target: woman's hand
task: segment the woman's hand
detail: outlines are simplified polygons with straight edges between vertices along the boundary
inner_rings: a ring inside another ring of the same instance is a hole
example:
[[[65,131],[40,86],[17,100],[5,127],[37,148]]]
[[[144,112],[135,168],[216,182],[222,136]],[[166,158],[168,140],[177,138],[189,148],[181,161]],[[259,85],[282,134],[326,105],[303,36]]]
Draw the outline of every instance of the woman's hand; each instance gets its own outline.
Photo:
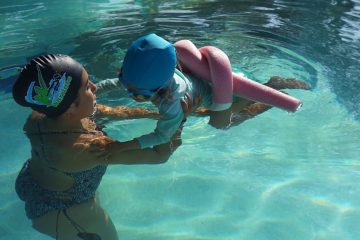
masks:
[[[100,137],[95,137],[91,139],[87,142],[88,148],[89,153],[90,153],[100,159],[107,159],[109,155],[110,154],[109,149],[115,142],[116,141],[106,136],[98,136]]]
[[[155,146],[154,145],[154,150],[160,154],[162,156],[167,156],[166,160],[182,143],[181,135],[182,131],[183,125],[185,122],[186,121],[183,121],[168,143],[163,144]]]
[[[184,99],[181,99],[181,102],[182,108],[184,112],[185,116],[185,118],[193,112],[198,108],[201,102],[201,99],[199,95],[195,96],[195,98],[193,102],[189,94],[186,91]]]

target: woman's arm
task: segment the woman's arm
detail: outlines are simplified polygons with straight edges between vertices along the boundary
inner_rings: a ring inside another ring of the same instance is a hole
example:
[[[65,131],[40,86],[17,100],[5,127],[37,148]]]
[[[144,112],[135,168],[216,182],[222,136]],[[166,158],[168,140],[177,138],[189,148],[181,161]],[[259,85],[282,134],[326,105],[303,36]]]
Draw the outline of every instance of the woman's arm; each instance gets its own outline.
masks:
[[[166,162],[171,155],[181,144],[181,137],[182,125],[176,132],[169,142],[164,144],[158,145],[154,147],[150,148],[130,150],[123,150],[122,142],[115,141],[108,137],[104,136],[98,137],[92,140],[90,144],[90,148],[88,152],[92,152],[92,157],[87,159],[89,160],[92,159],[93,165],[100,164],[158,164]]]
[[[160,116],[159,115],[158,111],[145,109],[146,108],[139,107],[133,108],[125,106],[116,106],[112,107],[99,104],[97,104],[97,111],[95,115],[96,118],[106,118],[114,120],[134,119],[143,118],[149,118],[156,119]]]
[[[115,142],[109,149],[109,155],[105,160],[110,164],[125,164],[129,165],[138,164],[157,164],[164,163],[168,160],[171,155],[173,151],[172,147],[170,143],[159,145],[152,148],[140,149],[134,150],[120,151]]]
[[[143,118],[158,119],[160,115],[157,110],[149,110],[145,108],[139,107],[117,106],[112,107],[100,104],[96,104],[97,110],[95,114],[95,118],[107,118],[110,120],[117,120],[134,119]],[[195,111],[200,103],[201,101],[200,97],[196,96],[193,102],[188,93],[185,93],[186,98],[181,100],[181,105],[184,112],[186,116]],[[204,110],[197,112],[200,115],[209,115]]]

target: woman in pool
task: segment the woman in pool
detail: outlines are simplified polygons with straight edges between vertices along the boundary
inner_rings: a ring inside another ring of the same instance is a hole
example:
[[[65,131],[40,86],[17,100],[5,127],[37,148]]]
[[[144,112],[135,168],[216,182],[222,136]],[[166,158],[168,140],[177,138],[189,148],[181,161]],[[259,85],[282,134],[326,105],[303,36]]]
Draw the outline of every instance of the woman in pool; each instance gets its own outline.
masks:
[[[122,151],[122,143],[106,136],[91,118],[96,109],[96,87],[88,78],[88,74],[83,66],[70,57],[63,55],[44,55],[32,60],[23,69],[13,87],[13,97],[18,104],[33,109],[24,126],[24,131],[31,143],[32,150],[30,159],[26,161],[16,180],[16,192],[25,203],[26,216],[31,219],[34,228],[40,232],[56,239],[94,239],[113,240],[118,239],[116,230],[108,215],[95,199],[95,194],[101,180],[109,164],[158,164],[166,162],[175,148],[180,145],[181,126],[174,135],[170,142],[150,148],[140,150]],[[108,112],[121,118],[155,117],[156,113],[142,109],[133,109],[121,107],[112,111],[107,107],[102,106],[100,115],[106,116]]]

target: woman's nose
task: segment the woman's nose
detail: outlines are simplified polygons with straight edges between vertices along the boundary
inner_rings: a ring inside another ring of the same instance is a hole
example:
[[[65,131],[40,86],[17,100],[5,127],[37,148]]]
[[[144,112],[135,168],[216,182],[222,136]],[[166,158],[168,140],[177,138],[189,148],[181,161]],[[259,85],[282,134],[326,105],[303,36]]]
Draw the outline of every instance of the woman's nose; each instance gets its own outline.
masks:
[[[95,85],[92,81],[90,86],[93,93],[94,91],[94,94],[97,90],[97,88],[96,83]]]

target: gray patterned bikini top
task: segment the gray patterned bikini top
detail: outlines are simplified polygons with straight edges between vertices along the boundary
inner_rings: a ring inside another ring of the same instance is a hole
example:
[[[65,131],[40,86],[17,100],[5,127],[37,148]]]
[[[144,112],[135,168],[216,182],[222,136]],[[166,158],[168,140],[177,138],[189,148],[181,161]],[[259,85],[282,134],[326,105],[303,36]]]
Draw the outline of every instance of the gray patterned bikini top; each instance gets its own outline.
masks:
[[[71,202],[81,202],[88,199],[94,195],[99,185],[103,175],[105,174],[107,168],[107,164],[102,164],[87,170],[78,172],[68,172],[57,169],[58,168],[48,167],[51,169],[71,177],[74,179],[74,184],[70,189],[63,191],[51,191],[54,198],[71,199]],[[39,132],[33,133],[25,133],[28,135],[38,135],[40,139],[41,149],[42,154],[45,159],[45,161],[50,162],[46,154],[44,140],[42,136],[45,135],[57,135],[80,134],[87,134],[96,135],[102,129],[97,125],[96,131],[84,131],[80,130],[74,131],[50,131],[42,132],[40,126],[38,122],[37,127]],[[30,160],[26,165],[31,164]]]

